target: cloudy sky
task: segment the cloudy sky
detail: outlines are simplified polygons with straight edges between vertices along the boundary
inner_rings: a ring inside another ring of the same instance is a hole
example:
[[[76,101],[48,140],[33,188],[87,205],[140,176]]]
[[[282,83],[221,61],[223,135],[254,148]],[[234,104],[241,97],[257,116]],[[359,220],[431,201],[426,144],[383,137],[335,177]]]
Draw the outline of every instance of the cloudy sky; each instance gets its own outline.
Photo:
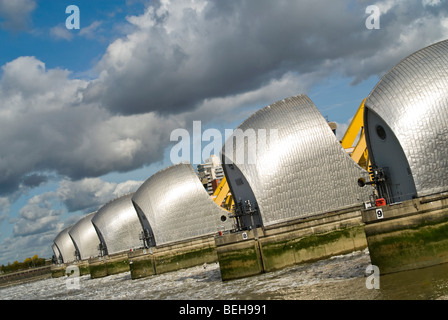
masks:
[[[325,117],[338,123],[340,136],[361,102],[387,70],[409,54],[432,43],[448,38],[448,3],[444,0],[363,1],[347,0],[99,0],[92,1],[0,0],[0,265],[34,255],[52,257],[51,242],[62,229],[78,221],[82,215],[95,211],[105,203],[125,193],[134,191],[155,172],[171,164],[169,153],[173,145],[169,136],[175,128],[191,129],[193,121],[202,121],[202,128],[234,129],[254,111],[283,98],[302,93],[308,94]],[[76,4],[80,12],[80,29],[68,29],[66,7]],[[380,29],[370,29],[365,26],[370,14],[365,11],[369,5],[376,5],[380,13]]]

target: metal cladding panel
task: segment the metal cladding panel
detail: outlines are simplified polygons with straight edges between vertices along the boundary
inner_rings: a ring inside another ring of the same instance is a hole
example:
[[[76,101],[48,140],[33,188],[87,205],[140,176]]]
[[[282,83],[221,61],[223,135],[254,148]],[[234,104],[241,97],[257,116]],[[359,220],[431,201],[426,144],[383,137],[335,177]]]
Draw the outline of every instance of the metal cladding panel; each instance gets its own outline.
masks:
[[[75,246],[69,234],[69,230],[73,227],[71,226],[70,226],[59,233],[57,237],[55,238],[54,243],[57,247],[62,258],[62,262],[64,263],[68,263],[72,262],[76,260],[75,251],[76,251]]]
[[[58,263],[62,261],[62,257],[57,246],[53,242],[52,248],[54,255],[55,258]]]
[[[94,212],[85,216],[78,221],[71,229],[69,233],[75,245],[79,252],[81,260],[85,260],[94,257],[98,256],[99,252],[98,250],[98,246],[100,242],[99,238],[91,221],[96,212]]]
[[[391,69],[380,81],[367,98],[365,104],[365,112],[373,111],[387,124],[397,138],[409,163],[418,196],[423,196],[448,190],[448,50],[448,41],[445,40],[420,50],[407,57]],[[372,154],[375,159],[375,149]]]
[[[244,143],[231,143],[237,129],[226,142],[222,150],[223,163],[231,163],[237,167],[249,185],[255,197],[264,226],[297,218],[301,218],[327,212],[362,203],[368,200],[373,188],[369,186],[360,188],[357,182],[360,177],[368,179],[368,173],[360,167],[347,155],[326,121],[311,100],[305,95],[299,95],[279,101],[256,112],[239,126],[243,133],[252,128],[257,134],[257,147],[255,161],[248,159],[239,162],[237,156],[245,153],[252,146],[247,139]],[[240,196],[234,193],[234,197],[237,202]]]
[[[215,233],[220,230],[231,229],[233,225],[232,221],[227,217],[228,212],[215,204],[201,183],[191,164],[181,163],[162,170],[150,177],[134,194],[133,201],[142,211],[149,223],[152,230],[156,245],[160,245]],[[221,221],[222,216],[226,218],[225,222]]]
[[[137,248],[142,247],[142,241],[140,240],[140,236],[142,229],[138,217],[131,200],[132,198],[132,193],[118,198],[106,204],[98,210],[92,219],[92,223],[100,233],[99,238],[103,238],[106,246],[108,255],[122,252]]]

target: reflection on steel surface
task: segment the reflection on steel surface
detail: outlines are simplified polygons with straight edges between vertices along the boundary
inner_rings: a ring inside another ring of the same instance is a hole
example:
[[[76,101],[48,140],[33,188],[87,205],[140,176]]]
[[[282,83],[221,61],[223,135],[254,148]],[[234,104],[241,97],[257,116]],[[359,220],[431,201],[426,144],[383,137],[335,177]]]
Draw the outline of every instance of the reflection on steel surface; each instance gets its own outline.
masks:
[[[62,258],[62,262],[64,263],[68,263],[73,262],[76,260],[75,252],[76,250],[73,242],[70,236],[69,235],[69,230],[73,227],[71,226],[70,226],[59,233],[54,240],[54,243],[57,247]]]
[[[58,264],[63,262],[61,254],[59,251],[58,247],[53,242],[52,246],[52,250],[54,254],[54,262]]]
[[[146,222],[146,227],[150,227],[156,245],[158,246],[169,243],[206,235],[216,233],[220,230],[231,229],[233,225],[232,221],[227,217],[228,212],[215,204],[201,183],[191,164],[182,163],[164,169],[151,176],[134,194],[133,201],[142,220]]]
[[[98,256],[98,246],[100,242],[97,234],[91,221],[96,212],[93,212],[83,217],[73,226],[69,232],[81,260],[85,260],[94,257]]]
[[[387,167],[392,177],[391,185],[400,185],[398,189],[393,192],[393,196],[400,196],[400,193],[408,193],[407,198],[413,197],[413,191],[418,197],[441,192],[448,191],[448,41],[443,41],[417,51],[393,67],[380,81],[368,97],[365,104],[365,119],[369,150],[374,162],[380,167]],[[387,144],[389,137],[396,141],[389,145],[395,150],[388,149]],[[402,153],[403,163],[397,160]],[[400,173],[400,167],[408,170]],[[416,184],[409,189],[407,184]]]
[[[100,240],[107,250],[106,254],[113,254],[128,251],[131,249],[142,247],[142,243],[140,239],[140,235],[142,230],[141,226],[131,200],[133,194],[129,194],[118,198],[106,204],[98,210],[98,211],[91,220],[96,230]]]
[[[232,136],[227,140],[222,152],[222,160],[227,179],[236,203],[250,200],[252,208],[258,209],[261,216],[254,216],[255,223],[245,220],[243,226],[262,224],[266,226],[296,218],[306,217],[363,203],[368,200],[373,188],[369,186],[361,188],[356,183],[361,176],[368,180],[368,173],[356,164],[346,153],[323,117],[310,99],[305,95],[299,95],[279,101],[256,112],[238,127],[245,132],[251,129],[269,135],[265,137],[258,135],[257,142],[263,139],[266,147],[257,149],[255,164],[249,162],[237,163],[235,157],[249,149],[248,142],[238,144],[232,143]],[[270,141],[270,132],[276,132],[275,141]],[[232,159],[227,158],[229,153],[233,154]]]

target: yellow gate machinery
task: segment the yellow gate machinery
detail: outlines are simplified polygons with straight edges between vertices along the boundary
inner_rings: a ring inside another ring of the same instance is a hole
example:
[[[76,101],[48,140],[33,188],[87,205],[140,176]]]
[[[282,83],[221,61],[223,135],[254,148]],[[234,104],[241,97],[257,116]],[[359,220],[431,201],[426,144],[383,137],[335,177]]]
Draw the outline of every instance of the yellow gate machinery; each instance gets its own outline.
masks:
[[[212,196],[212,198],[215,202],[217,204],[225,209],[229,211],[231,211],[232,207],[234,203],[233,198],[230,191],[229,185],[227,184],[225,176],[224,176],[220,182],[218,186]]]
[[[364,169],[368,170],[369,166],[369,161],[364,129],[363,123],[364,105],[366,99],[364,99],[358,109],[350,124],[341,141],[342,146],[349,154],[354,161]],[[358,136],[360,136],[355,146],[354,145]]]

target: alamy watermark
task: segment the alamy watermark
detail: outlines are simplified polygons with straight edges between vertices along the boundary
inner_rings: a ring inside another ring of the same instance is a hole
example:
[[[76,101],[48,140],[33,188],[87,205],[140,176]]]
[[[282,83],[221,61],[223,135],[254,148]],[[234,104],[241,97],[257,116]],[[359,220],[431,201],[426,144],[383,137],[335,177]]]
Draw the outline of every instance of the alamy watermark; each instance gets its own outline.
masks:
[[[65,272],[67,277],[65,281],[67,290],[79,290],[80,288],[80,270],[78,266],[74,265],[70,265],[66,267],[66,271]]]
[[[365,24],[366,28],[370,30],[375,29],[380,29],[380,10],[378,6],[374,5],[370,5],[366,8],[365,12],[366,14],[370,14],[367,18],[365,22]]]
[[[244,130],[240,129],[224,129],[224,135],[225,141],[223,146],[223,136],[221,131],[215,128],[211,128],[207,129],[202,132],[202,125],[201,121],[193,121],[193,132],[192,137],[187,129],[180,128],[176,129],[171,132],[170,141],[178,143],[171,148],[170,155],[170,159],[173,164],[176,164],[187,161],[193,164],[200,164],[214,154],[218,155],[223,148],[226,156],[225,162],[229,161],[229,164],[255,164],[257,160],[257,156],[262,154],[268,150],[269,146],[273,146],[277,145],[278,139],[278,129],[248,129]],[[208,142],[204,147],[203,142]]]
[[[366,279],[366,288],[369,289],[380,289],[380,271],[377,265],[368,265],[366,269],[366,275],[368,275]]]
[[[74,5],[70,5],[66,7],[66,14],[70,14],[71,15],[67,17],[65,25],[66,25],[66,28],[70,30],[75,29],[80,29],[80,11],[78,6]]]

